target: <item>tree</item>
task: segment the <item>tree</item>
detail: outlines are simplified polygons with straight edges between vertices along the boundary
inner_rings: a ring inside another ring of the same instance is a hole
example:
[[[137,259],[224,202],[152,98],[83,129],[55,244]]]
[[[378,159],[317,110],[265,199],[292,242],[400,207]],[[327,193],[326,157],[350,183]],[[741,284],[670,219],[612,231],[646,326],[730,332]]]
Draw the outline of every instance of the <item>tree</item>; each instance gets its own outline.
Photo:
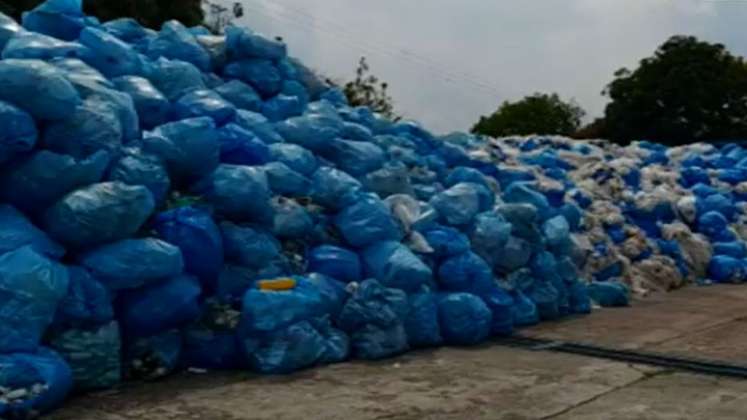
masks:
[[[723,45],[703,42],[692,36],[674,36],[660,46],[652,57],[642,59],[639,66],[634,72],[624,68],[617,71],[614,78],[605,91],[611,100],[605,111],[605,131],[610,138],[623,144],[636,139],[648,139],[671,145],[677,145],[692,142],[747,137],[747,66],[742,58],[731,55]]]
[[[379,80],[379,78],[370,73],[370,68],[365,57],[361,57],[356,72],[356,78],[352,81],[348,82],[343,86],[343,90],[351,106],[368,106],[373,110],[392,120],[399,120],[400,118],[394,111],[393,99],[388,95],[388,83]],[[332,85],[336,83],[328,80]]]
[[[544,134],[570,135],[578,129],[582,118],[586,113],[573,101],[565,102],[556,94],[544,94],[536,93],[516,102],[505,102],[490,116],[482,116],[479,121],[472,129],[472,133],[496,137],[515,135]]]

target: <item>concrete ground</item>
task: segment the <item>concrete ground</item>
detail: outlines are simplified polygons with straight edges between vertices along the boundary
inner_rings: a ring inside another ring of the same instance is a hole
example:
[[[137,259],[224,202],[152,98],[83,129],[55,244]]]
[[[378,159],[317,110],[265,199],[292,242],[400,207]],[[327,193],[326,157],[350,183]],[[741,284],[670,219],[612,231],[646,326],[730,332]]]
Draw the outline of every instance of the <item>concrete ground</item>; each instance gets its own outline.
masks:
[[[81,397],[47,418],[55,420],[243,420],[255,419],[290,420],[424,419],[571,420],[676,420],[695,419],[744,420],[747,416],[747,381],[700,375],[552,352],[533,352],[491,344],[471,349],[448,348],[406,354],[398,358],[375,363],[355,362],[318,368],[283,377],[254,376],[244,373],[183,374],[157,383],[127,386],[116,391]],[[694,288],[637,302],[632,309],[602,309],[587,317],[545,324],[523,332],[527,335],[570,341],[578,341],[619,348],[635,349],[742,363],[747,353],[747,288],[725,287]]]

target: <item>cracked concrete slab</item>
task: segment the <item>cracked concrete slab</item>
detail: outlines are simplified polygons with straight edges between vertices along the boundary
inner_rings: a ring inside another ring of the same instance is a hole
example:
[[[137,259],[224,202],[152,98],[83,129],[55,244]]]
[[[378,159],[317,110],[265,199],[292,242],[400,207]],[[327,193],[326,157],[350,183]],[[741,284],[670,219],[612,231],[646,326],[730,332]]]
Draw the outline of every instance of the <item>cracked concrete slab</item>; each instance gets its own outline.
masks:
[[[47,418],[57,420],[206,420],[323,419],[327,420],[378,419],[464,419],[519,420],[549,418],[598,397],[643,380],[659,369],[549,352],[531,352],[492,345],[470,349],[445,348],[432,351],[411,353],[395,359],[374,363],[353,362],[324,367],[281,377],[254,376],[242,374],[181,375],[162,382],[127,388],[113,394],[82,397]]]
[[[582,405],[552,419],[555,420],[728,420],[744,420],[747,416],[747,381],[736,380],[682,373],[664,373],[648,378]]]

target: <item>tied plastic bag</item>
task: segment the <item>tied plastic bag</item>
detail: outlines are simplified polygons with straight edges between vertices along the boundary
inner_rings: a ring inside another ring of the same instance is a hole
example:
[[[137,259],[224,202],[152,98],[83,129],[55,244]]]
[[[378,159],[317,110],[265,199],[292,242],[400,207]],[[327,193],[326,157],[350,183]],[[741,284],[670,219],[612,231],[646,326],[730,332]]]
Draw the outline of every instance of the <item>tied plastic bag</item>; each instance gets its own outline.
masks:
[[[223,239],[220,230],[209,213],[192,207],[182,207],[160,213],[156,218],[154,228],[160,237],[167,242],[176,246],[180,249],[184,258],[185,270],[199,278],[205,290],[209,292],[214,290],[224,262],[224,256]]]
[[[85,159],[76,160],[75,158],[45,150],[39,150],[29,157],[10,167],[0,178],[0,197],[5,201],[23,211],[32,214],[37,214],[45,210],[66,194],[80,187],[96,183],[102,179],[110,160],[108,153],[101,151]]]
[[[91,273],[111,290],[131,289],[179,274],[184,266],[182,254],[179,248],[166,242],[152,238],[143,239],[127,239],[101,246],[83,254],[80,258],[82,265],[89,269]]]
[[[71,155],[75,158],[85,158],[99,151],[113,152],[119,149],[123,143],[123,128],[117,115],[112,113],[110,109],[97,99],[86,99],[69,118],[52,123],[45,129],[42,141],[46,148],[55,152]]]
[[[127,291],[120,297],[123,310],[121,317],[122,327],[128,337],[145,337],[155,335],[173,328],[178,328],[198,319],[201,313],[201,303],[199,299],[202,293],[199,281],[194,277],[187,275],[178,275],[159,283],[155,283],[139,289]],[[165,306],[164,302],[169,302]]]
[[[251,132],[236,124],[229,124],[220,128],[218,132],[218,137],[220,145],[220,158],[222,163],[242,165],[260,165],[270,161],[270,151],[267,145]]]
[[[327,352],[327,342],[316,328],[308,321],[304,320],[283,328],[260,334],[242,337],[242,347],[252,369],[258,372],[268,374],[285,374],[314,365],[324,357]]]
[[[232,120],[236,113],[236,108],[229,102],[222,98],[219,94],[212,90],[206,89],[198,89],[187,93],[174,103],[173,108],[173,112],[176,119],[184,119],[198,117],[208,117],[212,118],[216,125],[222,125]]]
[[[179,60],[193,64],[202,71],[208,72],[211,68],[211,58],[209,54],[199,43],[193,34],[184,25],[174,20],[165,23],[156,37],[151,40],[148,47],[148,56],[153,59],[161,57],[165,57],[170,59]]]
[[[235,123],[243,128],[252,132],[264,142],[269,145],[283,142],[285,141],[281,135],[276,131],[272,123],[270,123],[266,117],[258,113],[240,109],[237,112],[235,119]]]
[[[325,167],[320,167],[313,175],[311,180],[312,184],[311,197],[314,202],[324,207],[336,210],[341,209],[354,202],[362,189],[360,182],[346,173],[333,168]]]
[[[10,385],[9,389],[0,405],[0,416],[7,418],[26,418],[50,411],[62,404],[72,388],[73,381],[71,369],[63,359],[55,352],[45,348],[40,348],[37,352],[25,353],[13,353],[0,355],[0,383]],[[15,398],[7,398],[8,394],[17,394]]]
[[[231,51],[233,56],[237,58],[262,58],[272,60],[279,60],[284,58],[287,54],[287,47],[283,42],[276,40],[269,39],[246,28],[231,26],[226,29],[226,40],[228,49]]]
[[[366,275],[377,279],[383,286],[408,291],[418,291],[423,286],[432,282],[432,270],[405,246],[398,242],[390,241],[381,241],[368,246],[362,253]]]
[[[15,20],[8,16],[4,14],[0,13],[0,52],[4,49],[10,39],[23,30],[23,29]]]
[[[140,121],[143,127],[149,129],[165,123],[171,110],[171,105],[168,99],[145,78],[137,76],[123,76],[112,80],[118,90],[125,92],[131,96]]]
[[[44,218],[46,230],[55,238],[66,244],[76,247],[84,247],[117,240],[132,236],[143,224],[151,214],[155,206],[152,194],[144,186],[131,186],[118,182],[97,183],[72,192],[60,200],[47,211]]]
[[[68,272],[63,266],[46,258],[27,246],[0,256],[0,336],[0,353],[36,350],[47,327],[52,323],[58,305],[65,295],[69,284]]]
[[[346,249],[331,245],[322,245],[311,250],[308,257],[308,271],[323,274],[347,283],[360,281],[362,278],[362,271],[360,259],[356,253]]]
[[[68,266],[69,285],[65,295],[58,306],[53,325],[56,329],[87,328],[107,323],[114,318],[114,312],[111,293],[104,285],[93,277],[85,268],[77,266]]]
[[[275,237],[268,232],[255,227],[241,226],[227,222],[223,222],[220,226],[222,234],[226,259],[236,262],[244,266],[252,268],[261,268],[270,261],[280,256],[282,250],[280,244]]]
[[[36,252],[52,258],[61,258],[65,253],[65,249],[60,245],[51,240],[44,232],[35,226],[20,212],[11,206],[5,205],[0,205],[0,255],[28,245]]]
[[[354,176],[359,176],[378,169],[383,166],[385,156],[382,149],[372,143],[335,139],[326,145],[325,149],[321,151],[323,155],[333,162],[342,170]]]
[[[271,194],[266,174],[261,168],[246,166],[221,164],[214,172],[193,186],[195,192],[203,196],[218,214],[236,221],[251,221],[259,223],[266,223],[272,221],[273,211],[270,201]]]
[[[336,116],[332,116],[321,114],[307,114],[303,116],[290,118],[276,124],[276,128],[279,134],[289,142],[303,147],[314,152],[321,152],[327,149],[330,143],[339,137],[343,129],[342,121]]]
[[[312,283],[305,279],[296,279],[294,288],[276,291],[270,290],[248,289],[243,298],[241,321],[239,328],[240,335],[243,336],[280,330],[295,323],[323,315],[324,305],[319,289]]]
[[[91,50],[77,42],[66,42],[52,37],[37,33],[29,32],[23,32],[10,39],[2,53],[2,59],[31,59],[48,60],[62,57],[83,59],[87,61],[91,59],[93,54]]]
[[[239,80],[231,80],[215,88],[215,91],[222,97],[233,104],[237,108],[255,112],[259,112],[262,107],[262,100],[258,93],[249,85]]]
[[[73,329],[62,332],[53,336],[49,345],[60,354],[71,367],[75,389],[79,391],[86,391],[111,388],[121,382],[121,344],[118,323],[114,321],[91,330],[79,330]]]
[[[442,335],[446,344],[459,345],[474,345],[487,339],[491,331],[492,315],[490,310],[480,298],[468,293],[439,294],[438,301],[438,309]]]
[[[475,184],[465,183],[460,183],[434,196],[429,203],[438,211],[444,221],[448,224],[454,226],[464,226],[470,224],[474,218],[481,210],[480,195]]]
[[[514,324],[518,327],[521,327],[535,325],[540,322],[539,314],[535,303],[520,290],[515,290],[512,295],[514,304],[512,310]]]
[[[259,93],[264,97],[271,97],[279,93],[282,87],[282,76],[278,69],[272,61],[264,59],[243,59],[228,64],[223,69],[223,76],[232,79],[239,79],[249,84]]]
[[[514,309],[514,302],[511,295],[494,283],[490,288],[477,292],[476,295],[481,298],[490,310],[492,315],[491,332],[492,335],[503,336],[511,335],[514,328],[514,321],[513,317]]]
[[[303,113],[305,104],[302,99],[297,96],[288,95],[281,93],[269,99],[262,104],[261,112],[270,122],[278,122],[294,116],[298,116]]]
[[[277,237],[281,239],[302,239],[311,233],[314,227],[314,223],[310,215],[305,208],[293,200],[278,196],[271,200],[274,217],[272,228],[272,233]]]
[[[0,134],[0,164],[11,161],[22,153],[28,152],[33,149],[37,141],[38,135],[36,125],[32,117],[26,112],[7,102],[0,101],[0,125],[4,128]]]
[[[218,166],[220,158],[220,145],[218,141],[217,131],[213,120],[207,117],[202,117],[183,120],[162,125],[144,136],[142,147],[145,151],[159,156],[166,164],[172,179],[177,184],[181,182],[187,183],[196,180],[209,174]]]
[[[122,148],[120,159],[116,160],[109,170],[108,180],[113,181],[119,181],[129,185],[141,185],[147,187],[152,194],[156,203],[163,203],[165,200],[171,186],[171,182],[166,169],[160,158],[152,154],[144,152],[141,148],[135,147]]]
[[[442,226],[436,226],[424,232],[424,236],[428,244],[434,250],[433,255],[438,258],[446,258],[467,252],[470,248],[470,240],[463,234],[454,228]]]
[[[11,103],[28,112],[37,120],[60,120],[70,117],[81,102],[80,96],[73,86],[58,69],[40,60],[3,59],[0,63],[0,100]]]
[[[151,62],[145,75],[150,82],[171,101],[175,101],[189,91],[200,89],[205,89],[206,87],[199,69],[187,62],[176,60],[170,60],[163,58],[158,59],[158,60]]]
[[[513,227],[502,217],[496,213],[492,212],[486,212],[478,214],[469,232],[469,242],[474,252],[480,256],[493,266],[503,257],[501,251],[508,241]]]
[[[718,283],[740,283],[747,280],[747,266],[744,259],[739,259],[726,255],[715,255],[712,258],[708,266],[708,272],[709,278]],[[594,296],[592,293],[592,299]]]
[[[483,291],[491,290],[494,285],[494,279],[492,271],[490,267],[482,258],[470,251],[445,260],[440,266],[438,270],[438,278],[440,287],[445,290],[457,292],[469,292],[477,294]]]
[[[629,290],[624,284],[613,281],[608,282],[592,282],[587,287],[588,293],[592,300],[601,306],[606,307],[614,307],[629,306]]]
[[[409,349],[404,323],[409,308],[406,295],[403,291],[394,289],[387,289],[375,280],[371,279],[363,282],[355,290],[344,306],[338,318],[337,324],[350,335],[352,350],[356,357],[366,359],[378,359],[393,356]]]
[[[304,197],[309,194],[311,187],[311,181],[301,174],[291,169],[286,165],[280,162],[272,162],[264,166],[270,187],[274,193],[294,197]]]
[[[115,37],[102,30],[90,27],[87,27],[81,32],[79,40],[84,46],[88,47],[90,51],[88,63],[108,77],[112,77],[137,74],[141,72],[141,63],[140,58],[137,53],[131,46]]]
[[[353,203],[342,210],[335,218],[335,224],[347,242],[354,247],[364,247],[375,242],[400,239],[402,234],[399,229],[385,203],[372,194],[359,194]],[[314,182],[316,188],[316,176]]]
[[[428,291],[423,291],[408,296],[409,310],[404,324],[409,345],[414,348],[421,347],[427,347],[440,345],[443,341],[441,335],[438,317],[438,308],[436,295]]]

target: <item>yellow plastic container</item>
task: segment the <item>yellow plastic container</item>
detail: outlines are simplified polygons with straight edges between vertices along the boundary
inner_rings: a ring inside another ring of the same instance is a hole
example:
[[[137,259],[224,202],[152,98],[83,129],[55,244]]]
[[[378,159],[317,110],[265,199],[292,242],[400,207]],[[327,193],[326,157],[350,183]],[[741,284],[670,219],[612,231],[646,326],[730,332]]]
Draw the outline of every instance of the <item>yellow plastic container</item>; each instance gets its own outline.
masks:
[[[263,291],[282,291],[294,289],[296,285],[296,280],[292,278],[278,278],[280,279],[266,280],[260,280],[258,283],[258,288]]]

